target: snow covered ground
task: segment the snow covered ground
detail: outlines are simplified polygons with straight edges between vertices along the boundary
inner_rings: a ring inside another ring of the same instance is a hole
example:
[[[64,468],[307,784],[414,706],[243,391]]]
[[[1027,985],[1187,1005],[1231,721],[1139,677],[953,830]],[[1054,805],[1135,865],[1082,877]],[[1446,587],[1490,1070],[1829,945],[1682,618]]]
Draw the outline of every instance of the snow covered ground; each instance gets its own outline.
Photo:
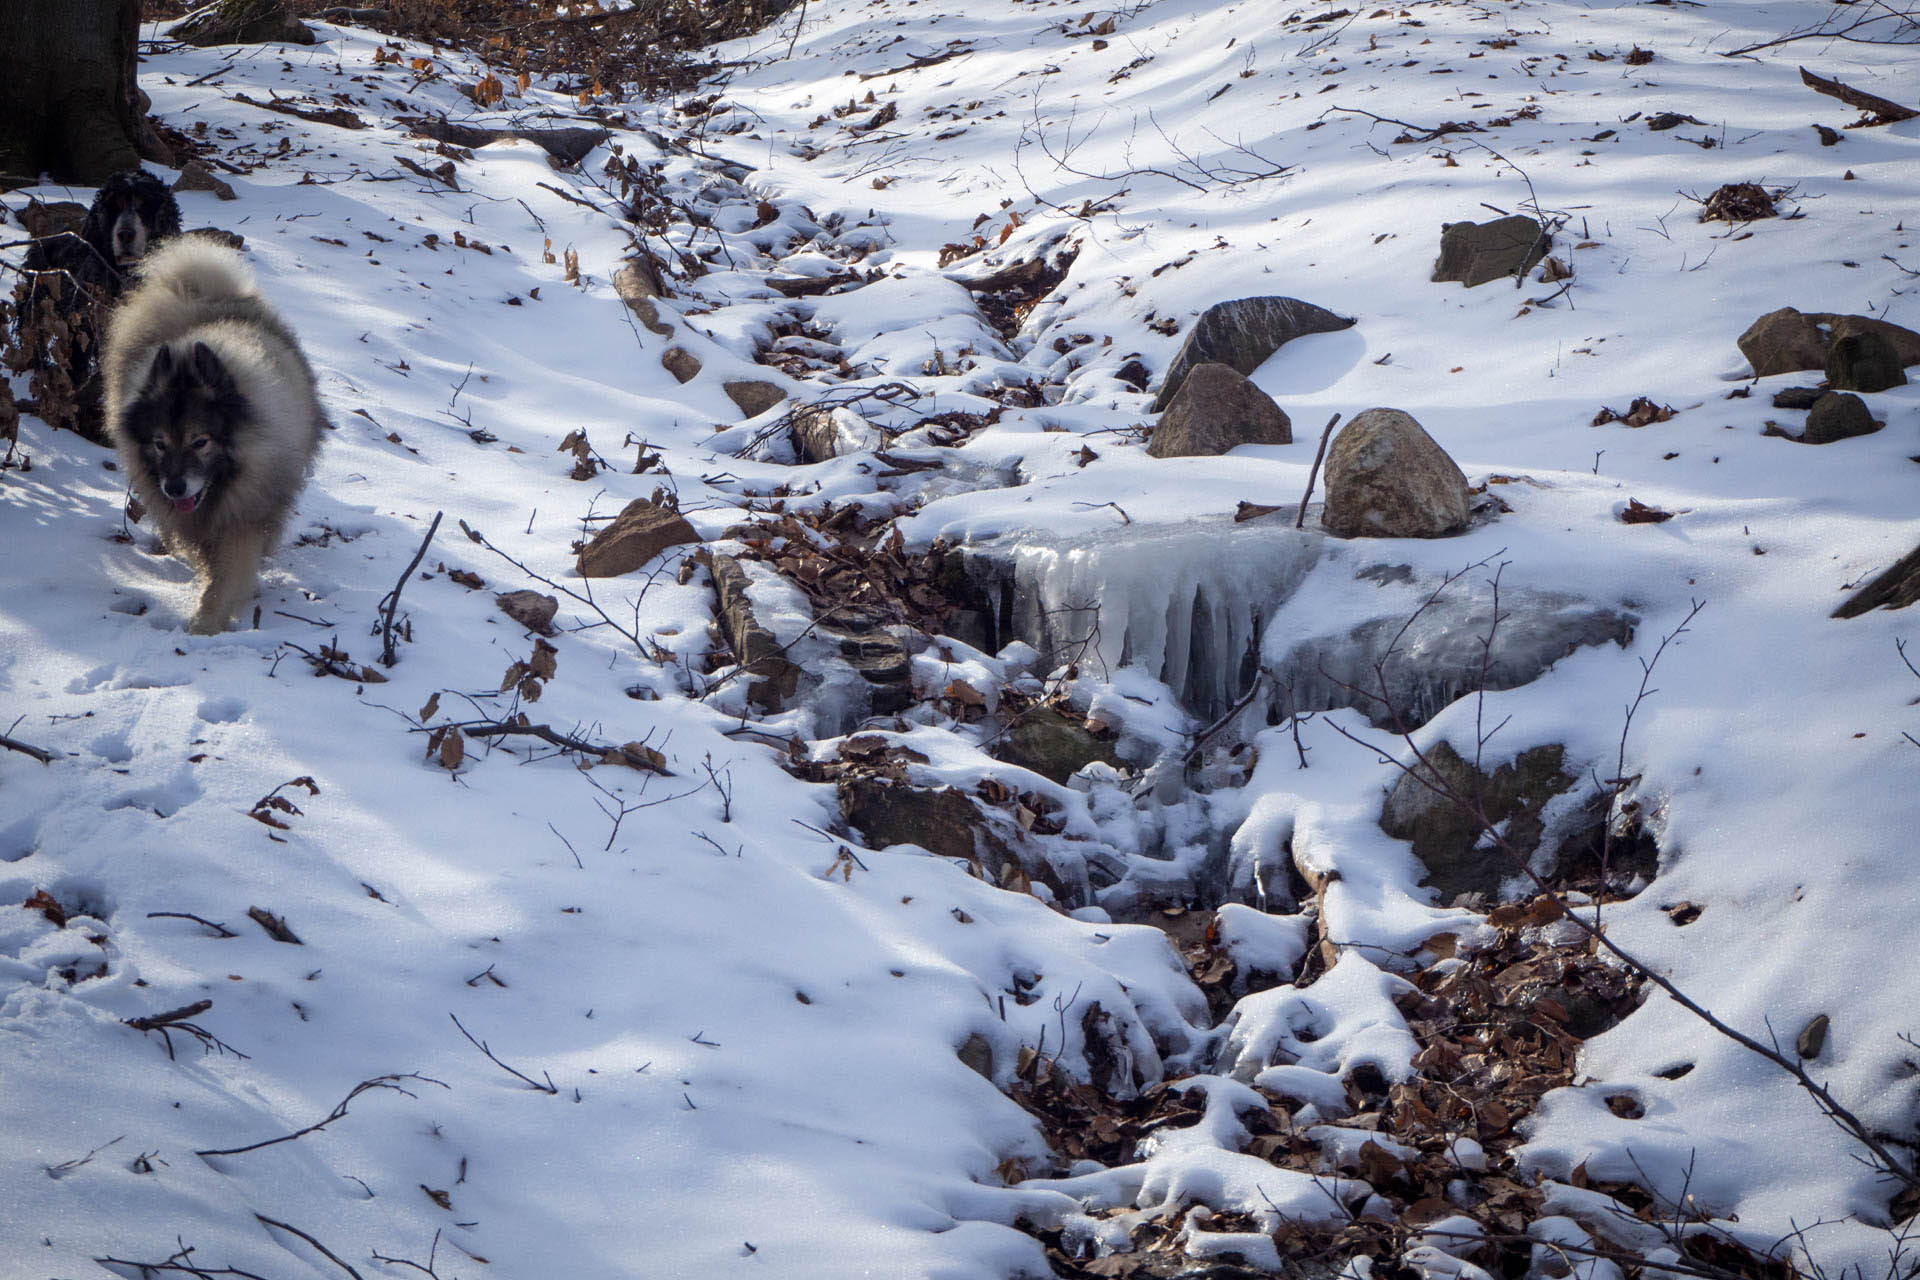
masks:
[[[1283,1222],[1324,1228],[1409,1207],[1355,1155],[1342,1079],[1415,1077],[1408,978],[1439,978],[1495,933],[1480,911],[1435,901],[1410,853],[1377,826],[1398,743],[1346,709],[1299,726],[1250,727],[1184,776],[1179,761],[1201,724],[1159,677],[1198,587],[1260,600],[1266,660],[1418,605],[1423,584],[1482,561],[1509,592],[1559,593],[1640,619],[1632,643],[1579,648],[1530,685],[1452,704],[1415,735],[1502,760],[1551,742],[1577,778],[1611,778],[1643,665],[1702,600],[1633,719],[1624,768],[1660,855],[1658,876],[1605,914],[1608,933],[1740,1030],[1787,1044],[1824,1014],[1814,1074],[1879,1132],[1915,1135],[1920,809],[1905,612],[1828,618],[1862,580],[1912,548],[1919,390],[1869,396],[1883,431],[1815,448],[1765,434],[1772,392],[1819,375],[1751,379],[1735,337],[1781,305],[1920,323],[1920,121],[1818,136],[1853,113],[1801,85],[1797,65],[1912,103],[1914,50],[1825,40],[1722,56],[1821,19],[1821,4],[1434,3],[1348,11],[1178,0],[1110,7],[1004,0],[820,0],[721,55],[744,64],[695,102],[619,103],[610,142],[567,171],[528,141],[437,154],[399,116],[583,124],[575,97],[537,84],[477,113],[479,61],[330,25],[316,47],[169,51],[142,68],[156,113],[236,165],[236,202],[182,193],[187,225],[229,228],[309,350],[335,429],[263,588],[258,625],[188,637],[189,573],[122,518],[123,484],[105,451],[26,419],[19,467],[0,472],[0,729],[58,756],[0,755],[0,905],[0,975],[0,1276],[84,1277],[105,1258],[220,1274],[510,1276],[1047,1276],[1039,1229],[1081,1257],[1126,1247],[1128,1226],[1192,1208],[1189,1249],[1272,1264]],[[1006,837],[1053,881],[996,888],[956,859],[861,846],[823,782],[841,753],[805,708],[764,716],[721,659],[709,569],[678,547],[649,573],[590,583],[573,575],[573,541],[661,488],[719,553],[749,516],[856,506],[918,551],[941,539],[1022,546],[1031,590],[1089,599],[1107,629],[1068,697],[1118,733],[1124,769],[1096,766],[1064,786],[994,758],[949,695],[958,680],[988,704],[1040,688],[1033,650],[936,642],[911,660],[918,709],[877,725],[915,783],[1037,797],[1051,822]],[[1793,1236],[1818,1265],[1884,1274],[1894,1196],[1794,1082],[1658,995],[1581,1049],[1576,1078],[1497,1144],[1501,1174],[1539,1186],[1527,1227],[1573,1244],[1624,1232],[1583,1186],[1633,1183],[1763,1251]],[[1297,504],[1325,417],[1403,408],[1508,508],[1452,540],[1345,543],[1232,523],[1237,503]],[[1359,321],[1288,345],[1254,375],[1295,420],[1295,443],[1160,461],[1140,447],[1150,397],[1115,375],[1136,359],[1159,380],[1192,317],[1216,300],[1297,296]],[[1067,1165],[1008,1094],[1040,1059],[1122,1095],[1178,1078],[1195,1115],[1123,1159]],[[1429,283],[1440,225],[1534,207],[1557,216],[1572,286]],[[800,466],[722,388],[766,378],[803,400],[904,381],[918,399],[860,402],[847,455]],[[656,304],[671,339],[639,325],[610,285],[633,237],[616,168],[631,157],[672,223],[650,246],[703,263]],[[1220,905],[1219,946],[1272,980],[1217,1018],[1154,919]],[[469,737],[452,768],[425,731],[522,712],[575,737],[660,751],[663,773],[596,764],[527,739]],[[1065,277],[1013,333],[995,331],[957,280],[1072,249]],[[500,686],[536,645],[493,596],[563,584],[555,672],[530,692]],[[1775,220],[1702,223],[1689,197],[1748,180],[1785,193]],[[398,665],[380,667],[377,611],[438,511],[445,521],[402,597]],[[1283,1097],[1322,1165],[1272,1158],[1244,1122]],[[861,287],[796,300],[765,281],[852,271]],[[1486,1122],[1430,1136],[1471,1181]],[[776,335],[829,376],[794,379],[754,361]],[[302,120],[239,99],[347,108],[364,129]],[[1644,428],[1592,421],[1644,395],[1676,412]],[[917,422],[938,413],[994,416],[949,446]],[[608,468],[579,481],[561,440],[581,430]],[[125,1022],[211,1001],[163,1035]],[[1678,514],[1662,524],[1622,523],[1629,498]],[[684,383],[660,365],[672,345],[702,362]]]

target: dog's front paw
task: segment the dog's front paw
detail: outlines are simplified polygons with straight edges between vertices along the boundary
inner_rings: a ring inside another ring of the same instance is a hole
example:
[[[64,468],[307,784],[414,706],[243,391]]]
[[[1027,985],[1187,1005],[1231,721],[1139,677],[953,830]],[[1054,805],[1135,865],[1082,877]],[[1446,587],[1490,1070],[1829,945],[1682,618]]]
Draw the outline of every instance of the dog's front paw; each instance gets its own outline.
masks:
[[[202,635],[218,635],[226,629],[226,619],[219,615],[202,611],[196,613],[189,622],[187,629],[191,634]]]

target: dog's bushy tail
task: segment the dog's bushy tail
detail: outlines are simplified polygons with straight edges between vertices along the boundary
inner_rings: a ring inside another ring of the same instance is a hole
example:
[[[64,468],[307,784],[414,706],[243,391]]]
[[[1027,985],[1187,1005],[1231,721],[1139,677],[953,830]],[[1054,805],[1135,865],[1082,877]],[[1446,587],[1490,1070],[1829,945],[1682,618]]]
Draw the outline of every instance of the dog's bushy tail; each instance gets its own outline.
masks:
[[[238,251],[192,234],[167,240],[147,254],[140,263],[139,276],[143,284],[164,289],[184,299],[208,301],[254,297],[259,293],[254,278]]]

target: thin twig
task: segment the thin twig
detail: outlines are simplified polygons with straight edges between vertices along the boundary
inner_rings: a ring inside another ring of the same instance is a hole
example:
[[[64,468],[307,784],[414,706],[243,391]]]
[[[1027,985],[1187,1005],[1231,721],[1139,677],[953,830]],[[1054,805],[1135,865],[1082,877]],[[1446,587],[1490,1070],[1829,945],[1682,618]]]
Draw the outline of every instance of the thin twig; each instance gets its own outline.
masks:
[[[388,667],[394,666],[397,660],[394,648],[393,635],[394,616],[404,587],[424,557],[443,517],[443,512],[437,511],[417,551],[392,590],[383,600],[380,607],[382,646],[381,663]]]
[[[1302,529],[1310,501],[1332,432],[1342,415],[1336,412],[1330,419],[1323,430],[1310,471],[1308,481],[1300,503],[1296,518],[1296,529]]]
[[[213,931],[216,936],[222,938],[234,938],[240,936],[222,924],[191,913],[172,911],[157,911],[146,913],[146,918],[184,918],[195,922]]]
[[[355,1280],[363,1280],[361,1273],[340,1258],[312,1235],[292,1225],[255,1212],[256,1219],[264,1225],[285,1231],[302,1239]]]
[[[535,1090],[551,1095],[558,1095],[559,1091],[552,1081],[549,1074],[543,1071],[544,1083],[536,1080],[507,1064],[496,1056],[484,1041],[478,1040],[469,1032],[455,1015],[450,1013],[450,1018],[465,1038],[482,1052],[486,1057],[511,1075],[525,1083]]]
[[[403,1080],[418,1081],[448,1087],[443,1082],[415,1073],[399,1073],[384,1075],[361,1081],[323,1119],[293,1132],[236,1148],[196,1150],[195,1154],[204,1157],[236,1155],[295,1140],[323,1129],[347,1115],[349,1104],[362,1093],[377,1090],[391,1090],[412,1098],[418,1096],[396,1082]]]

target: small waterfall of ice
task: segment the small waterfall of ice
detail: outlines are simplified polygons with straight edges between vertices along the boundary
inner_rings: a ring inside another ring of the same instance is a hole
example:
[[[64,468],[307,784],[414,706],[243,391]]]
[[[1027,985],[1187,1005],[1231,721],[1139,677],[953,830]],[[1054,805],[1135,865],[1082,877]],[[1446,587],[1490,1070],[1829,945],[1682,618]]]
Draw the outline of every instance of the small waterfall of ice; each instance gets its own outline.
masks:
[[[995,584],[1002,641],[1016,635],[1034,644],[1054,662],[1074,661],[1096,677],[1134,666],[1164,682],[1196,716],[1220,715],[1248,688],[1258,667],[1262,631],[1276,608],[1297,588],[1317,558],[1323,534],[1295,529],[1277,515],[1236,525],[1222,519],[1160,524],[1132,524],[1091,536],[1067,537],[1025,531],[969,546],[968,562]]]

